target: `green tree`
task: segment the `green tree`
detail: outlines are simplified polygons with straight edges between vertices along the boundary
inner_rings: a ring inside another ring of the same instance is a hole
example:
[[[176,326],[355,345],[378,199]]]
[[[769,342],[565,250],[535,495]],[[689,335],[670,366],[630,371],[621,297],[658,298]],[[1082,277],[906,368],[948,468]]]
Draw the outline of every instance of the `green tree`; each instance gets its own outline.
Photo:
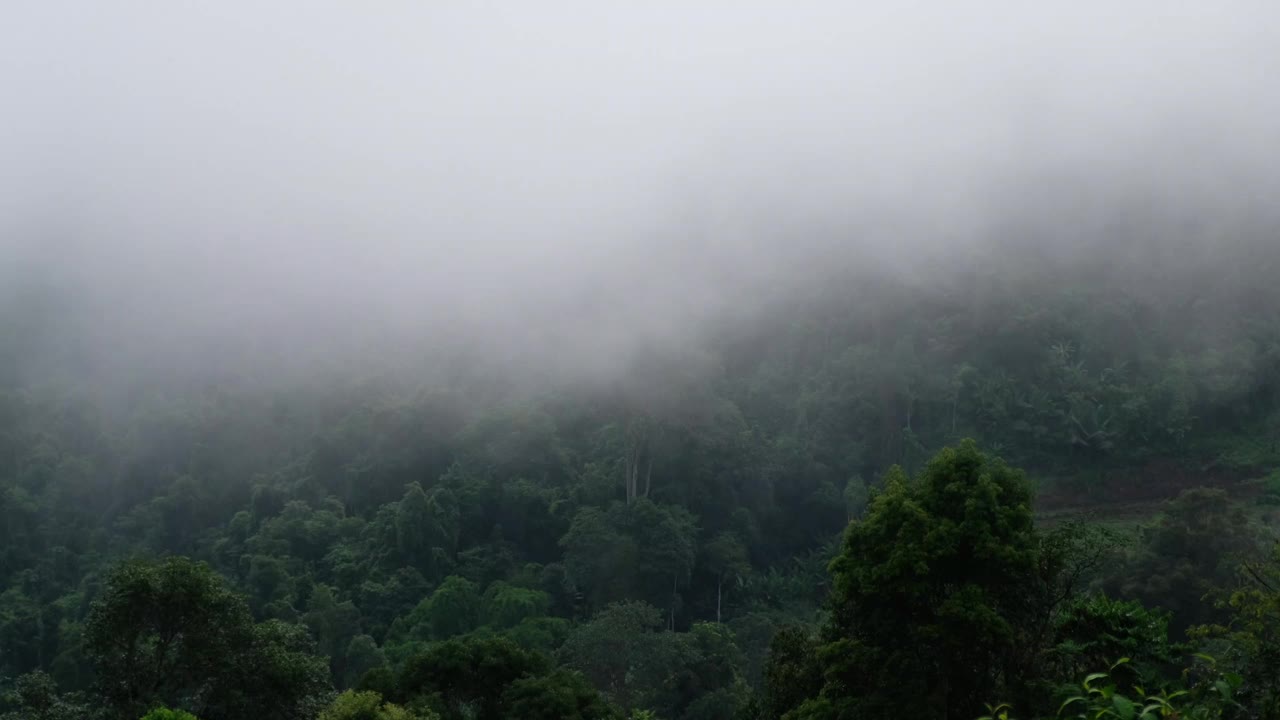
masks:
[[[359,680],[363,676],[370,671],[387,666],[387,660],[384,653],[371,636],[362,634],[353,637],[344,652],[346,662],[342,679],[342,687],[353,687]]]
[[[525,620],[542,617],[549,611],[550,599],[546,593],[536,590],[518,587],[499,581],[491,584],[484,593],[483,615],[487,624],[500,629],[512,628]]]
[[[777,720],[798,707],[807,700],[818,695],[822,688],[822,668],[818,661],[816,638],[804,627],[788,626],[780,629],[772,638],[763,671],[763,686],[760,699],[758,717],[762,720]]]
[[[716,623],[722,622],[723,591],[726,581],[745,576],[750,569],[745,546],[733,533],[725,532],[718,535],[702,549],[708,569],[716,576]]]
[[[270,619],[252,627],[248,642],[223,659],[222,667],[210,680],[208,695],[202,707],[194,708],[204,720],[232,720],[257,714],[283,720],[310,720],[333,694],[327,658],[315,655],[315,645],[305,626]]]
[[[159,563],[131,560],[113,570],[102,596],[94,602],[84,633],[85,650],[96,666],[99,688],[106,700],[124,716],[136,716],[153,704],[173,705],[193,693],[206,678],[222,678],[226,672],[225,663],[250,644],[253,624],[245,603],[224,587],[220,578],[206,565],[183,558],[171,558]]]
[[[1090,673],[1077,685],[1072,686],[1070,694],[1058,707],[1055,717],[1079,720],[1234,720],[1241,717],[1242,707],[1237,699],[1241,681],[1238,675],[1220,672],[1213,657],[1200,655],[1198,667],[1188,668],[1181,675],[1195,679],[1190,685],[1178,683],[1153,691],[1132,684],[1128,657],[1111,664],[1109,671]],[[1006,704],[988,706],[988,713],[977,720],[1015,720],[1014,708]]]
[[[849,526],[841,555],[831,564],[834,582],[830,619],[819,655],[825,681],[819,698],[804,703],[795,715],[804,718],[916,718],[977,717],[987,700],[1001,693],[1019,650],[1019,628],[1033,619],[1027,591],[1038,584],[1039,542],[1033,527],[1029,488],[1022,473],[980,453],[973,441],[940,451],[913,483],[898,469],[891,470],[864,519]]]
[[[37,671],[17,678],[12,689],[0,695],[0,707],[6,707],[10,710],[0,714],[0,720],[82,720],[93,717],[93,711],[86,705],[60,694],[52,677],[43,672]]]
[[[385,702],[377,692],[360,692],[349,690],[340,695],[318,715],[317,720],[437,720],[439,715],[429,712],[411,712],[400,706]]]
[[[649,707],[660,702],[674,673],[685,661],[678,634],[663,630],[665,624],[660,611],[642,601],[612,604],[572,632],[558,654],[565,666],[583,673],[594,685],[625,710],[635,707]]]
[[[1179,649],[1169,641],[1167,613],[1148,609],[1135,601],[1115,600],[1100,594],[1072,599],[1062,608],[1055,621],[1055,645],[1050,654],[1053,679],[1065,681],[1084,676],[1091,670],[1105,666],[1116,658],[1130,658],[1122,679],[1128,678],[1125,687],[1136,685],[1155,687],[1179,661]]]
[[[432,595],[426,620],[429,625],[432,638],[443,639],[468,632],[478,626],[481,612],[481,599],[473,583],[459,576],[449,576]]]
[[[397,546],[405,562],[421,571],[425,576],[433,580],[441,576],[450,565],[457,546],[459,527],[458,511],[454,500],[447,490],[440,489],[430,495],[425,492],[419,483],[410,483],[397,507],[394,521]]]
[[[550,674],[518,679],[505,691],[503,701],[509,717],[525,720],[621,720],[621,712],[610,704],[579,673],[562,670],[556,670]]]
[[[302,620],[310,630],[318,645],[318,650],[321,654],[330,658],[331,670],[335,677],[341,677],[345,674],[346,660],[345,653],[352,639],[360,630],[360,612],[351,601],[338,602],[335,598],[332,589],[325,585],[316,585],[307,601],[307,611]]]
[[[870,493],[866,483],[861,476],[854,476],[847,481],[843,493],[843,497],[849,522],[862,517],[865,512],[869,499]]]
[[[259,555],[249,557],[249,568],[247,581],[254,607],[259,610],[276,601],[282,600],[288,593],[289,576],[284,558]]]
[[[664,703],[655,706],[663,715],[684,720],[730,720],[749,697],[750,692],[743,675],[744,659],[732,631],[725,624],[704,622],[694,624],[687,633],[677,634],[679,650],[669,671],[673,677]]]
[[[430,596],[423,599],[410,613],[394,622],[388,634],[388,646],[432,640],[442,640],[470,632],[479,626],[483,608],[482,601],[474,583],[459,576],[449,576]]]
[[[113,570],[99,599],[94,602],[83,633],[86,653],[95,664],[99,691],[115,717],[132,718],[153,706],[188,707],[207,720],[228,720],[249,713],[261,713],[284,719],[308,717],[316,698],[329,691],[326,661],[313,655],[314,646],[304,628],[276,621],[254,626],[245,599],[230,592],[207,565],[178,557],[157,562],[128,561]]]
[[[173,710],[165,708],[156,708],[147,713],[141,720],[200,720],[196,716],[181,710]]]
[[[414,700],[424,701],[435,707],[446,720],[473,718],[477,720],[501,720],[507,716],[504,695],[505,688],[521,678],[544,674],[550,667],[545,657],[522,649],[506,638],[494,637],[468,637],[433,643],[405,663],[398,680],[398,697],[412,706]]]
[[[1242,676],[1244,683],[1238,699],[1250,709],[1253,717],[1263,720],[1280,720],[1280,544],[1272,548],[1271,556],[1266,561],[1254,560],[1243,564],[1243,580],[1232,590],[1219,593],[1219,607],[1227,614],[1228,622],[1201,626],[1193,629],[1192,636],[1209,647],[1226,668]]]
[[[1172,613],[1171,627],[1178,635],[1191,625],[1223,621],[1224,616],[1204,597],[1216,588],[1235,586],[1240,562],[1256,559],[1259,535],[1242,509],[1221,489],[1195,488],[1184,492],[1166,505],[1160,515],[1144,529],[1124,571],[1108,579],[1106,587],[1110,594],[1137,599],[1145,605],[1165,608]]]
[[[599,607],[611,600],[623,599],[632,593],[633,574],[627,571],[635,566],[639,549],[636,542],[621,530],[610,513],[595,507],[585,507],[575,514],[566,533],[559,543],[564,552],[564,565],[569,584],[587,597],[590,606]]]

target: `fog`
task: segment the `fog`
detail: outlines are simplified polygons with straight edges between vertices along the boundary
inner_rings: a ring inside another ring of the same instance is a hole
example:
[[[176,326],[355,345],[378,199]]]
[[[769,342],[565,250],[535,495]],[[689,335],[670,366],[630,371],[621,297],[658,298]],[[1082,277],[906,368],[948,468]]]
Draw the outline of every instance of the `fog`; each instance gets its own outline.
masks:
[[[205,2],[13,0],[0,31],[0,82],[7,98],[0,125],[0,295],[12,314],[46,318],[21,335],[33,347],[73,345],[86,367],[137,370],[341,358],[355,365],[467,341],[513,363],[549,363],[568,373],[610,373],[643,345],[687,346],[728,313],[739,319],[777,293],[853,267],[926,276],[960,259],[1018,244],[1063,260],[1121,251],[1123,242],[1163,243],[1187,263],[1210,256],[1234,238],[1269,243],[1280,191],[1280,9],[1272,2],[680,2]]]

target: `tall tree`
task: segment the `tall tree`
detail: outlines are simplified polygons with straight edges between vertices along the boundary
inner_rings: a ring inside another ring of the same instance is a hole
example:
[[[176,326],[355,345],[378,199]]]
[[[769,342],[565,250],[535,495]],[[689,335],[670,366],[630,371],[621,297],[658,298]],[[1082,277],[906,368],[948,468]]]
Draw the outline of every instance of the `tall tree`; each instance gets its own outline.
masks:
[[[83,633],[86,653],[95,664],[99,689],[112,717],[130,720],[157,704],[192,710],[206,720],[230,720],[252,711],[284,719],[307,717],[328,688],[328,664],[312,654],[313,645],[304,628],[275,621],[254,626],[245,599],[229,591],[209,566],[181,557],[158,562],[128,561],[111,572],[101,597],[93,605]]]
[[[725,582],[744,575],[750,570],[745,547],[735,534],[728,532],[719,534],[703,548],[706,563],[716,578],[716,622],[721,623],[724,588]]]
[[[796,713],[799,718],[937,719],[977,717],[988,700],[999,695],[1017,654],[1020,626],[1032,618],[1028,590],[1038,585],[1039,542],[1033,528],[1029,488],[1021,472],[982,454],[971,440],[935,456],[915,482],[896,469],[891,470],[864,519],[849,526],[841,555],[831,564],[834,582],[830,619],[819,654],[825,680],[819,697],[806,702]]]
[[[84,639],[87,653],[97,668],[99,689],[121,716],[136,715],[158,702],[168,705],[184,705],[200,693],[204,684],[225,674],[224,662],[250,644],[252,621],[246,603],[224,587],[221,579],[206,566],[180,557],[157,563],[130,561],[113,570],[101,599],[95,601],[86,626]]]

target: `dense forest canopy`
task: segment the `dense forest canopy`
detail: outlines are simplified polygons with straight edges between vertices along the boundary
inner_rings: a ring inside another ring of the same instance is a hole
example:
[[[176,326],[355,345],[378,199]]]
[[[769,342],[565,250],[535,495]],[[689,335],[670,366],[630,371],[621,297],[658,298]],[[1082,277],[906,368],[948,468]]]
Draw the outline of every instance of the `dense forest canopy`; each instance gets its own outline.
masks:
[[[662,717],[781,716],[770,682],[778,662],[826,663],[824,653],[790,660],[777,643],[873,633],[886,646],[933,647],[953,631],[869,615],[875,598],[897,613],[899,589],[846,589],[845,560],[830,567],[842,532],[856,562],[897,562],[877,552],[909,552],[903,538],[929,536],[927,515],[910,532],[887,527],[913,474],[930,491],[938,451],[968,438],[1031,473],[994,497],[1023,513],[990,550],[1015,563],[997,592],[1055,599],[1016,611],[1045,614],[1000,621],[1043,628],[1010,647],[998,623],[980,643],[1019,655],[1016,677],[991,673],[991,659],[962,658],[972,692],[960,699],[930,694],[940,680],[873,654],[864,661],[885,670],[839,687],[898,691],[875,700],[890,718],[915,699],[977,714],[987,702],[1022,697],[1021,712],[1044,711],[1059,683],[1127,656],[1154,655],[1144,673],[1176,666],[1187,628],[1229,623],[1213,592],[1273,592],[1236,572],[1239,562],[1263,563],[1273,503],[1280,502],[1280,298],[1272,282],[1280,245],[1225,250],[1214,260],[1236,283],[1185,283],[1177,297],[1118,285],[1086,269],[986,267],[924,286],[890,278],[816,286],[758,314],[752,326],[724,327],[693,349],[654,348],[608,384],[505,384],[489,365],[458,362],[439,377],[414,383],[393,372],[265,384],[250,377],[170,379],[123,394],[64,379],[10,384],[3,394],[3,531],[0,661],[12,687],[36,671],[57,691],[106,698],[117,717],[137,717],[158,701],[211,718],[238,718],[275,702],[273,717],[312,717],[336,688],[379,693],[367,701],[447,716],[519,717],[486,689],[509,682],[511,698],[578,697],[586,718],[643,709]],[[1116,536],[1058,598],[1057,566],[1031,528],[1032,507],[1058,521],[1092,517]],[[963,580],[1006,571],[979,557],[920,561]],[[820,670],[809,670],[814,696],[828,697]],[[258,689],[237,676],[284,675]],[[34,347],[11,321],[12,347]],[[964,634],[955,638],[969,654],[984,646]],[[463,676],[444,682],[442,662]]]
[[[751,0],[608,8],[554,1],[527,5],[410,4],[358,9],[335,5],[25,4],[0,32],[0,78],[16,97],[0,138],[0,319],[0,720],[673,720],[1280,719],[1280,282],[1280,160],[1274,140],[1280,15],[1246,0],[1203,6],[999,2],[986,9],[799,1],[784,10]]]

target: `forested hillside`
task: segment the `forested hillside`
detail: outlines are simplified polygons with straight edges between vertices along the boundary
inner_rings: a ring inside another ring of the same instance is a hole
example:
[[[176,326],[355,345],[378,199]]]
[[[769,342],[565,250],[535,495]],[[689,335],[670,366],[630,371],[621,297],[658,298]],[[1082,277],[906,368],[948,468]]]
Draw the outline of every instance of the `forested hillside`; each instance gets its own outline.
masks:
[[[1280,4],[1274,0],[985,2],[860,0],[217,2],[0,1],[0,720],[1280,720]]]
[[[252,363],[219,373],[103,375],[74,339],[94,310],[61,303],[50,288],[26,290],[3,309],[5,385],[0,397],[0,674],[8,718],[133,720],[162,705],[207,720],[278,718],[966,718],[1006,701],[1014,718],[1051,716],[1088,673],[1110,671],[1117,681],[1089,680],[1109,704],[1188,686],[1183,717],[1276,717],[1280,687],[1270,643],[1280,630],[1279,567],[1267,560],[1280,477],[1280,246],[1271,238],[1222,243],[1202,258],[1121,252],[1050,258],[1012,248],[966,256],[918,274],[835,266],[679,343],[653,343],[582,383],[521,371],[519,350],[502,359],[457,349],[313,374],[254,374]],[[1213,656],[1215,664],[1179,676],[1195,650]]]

